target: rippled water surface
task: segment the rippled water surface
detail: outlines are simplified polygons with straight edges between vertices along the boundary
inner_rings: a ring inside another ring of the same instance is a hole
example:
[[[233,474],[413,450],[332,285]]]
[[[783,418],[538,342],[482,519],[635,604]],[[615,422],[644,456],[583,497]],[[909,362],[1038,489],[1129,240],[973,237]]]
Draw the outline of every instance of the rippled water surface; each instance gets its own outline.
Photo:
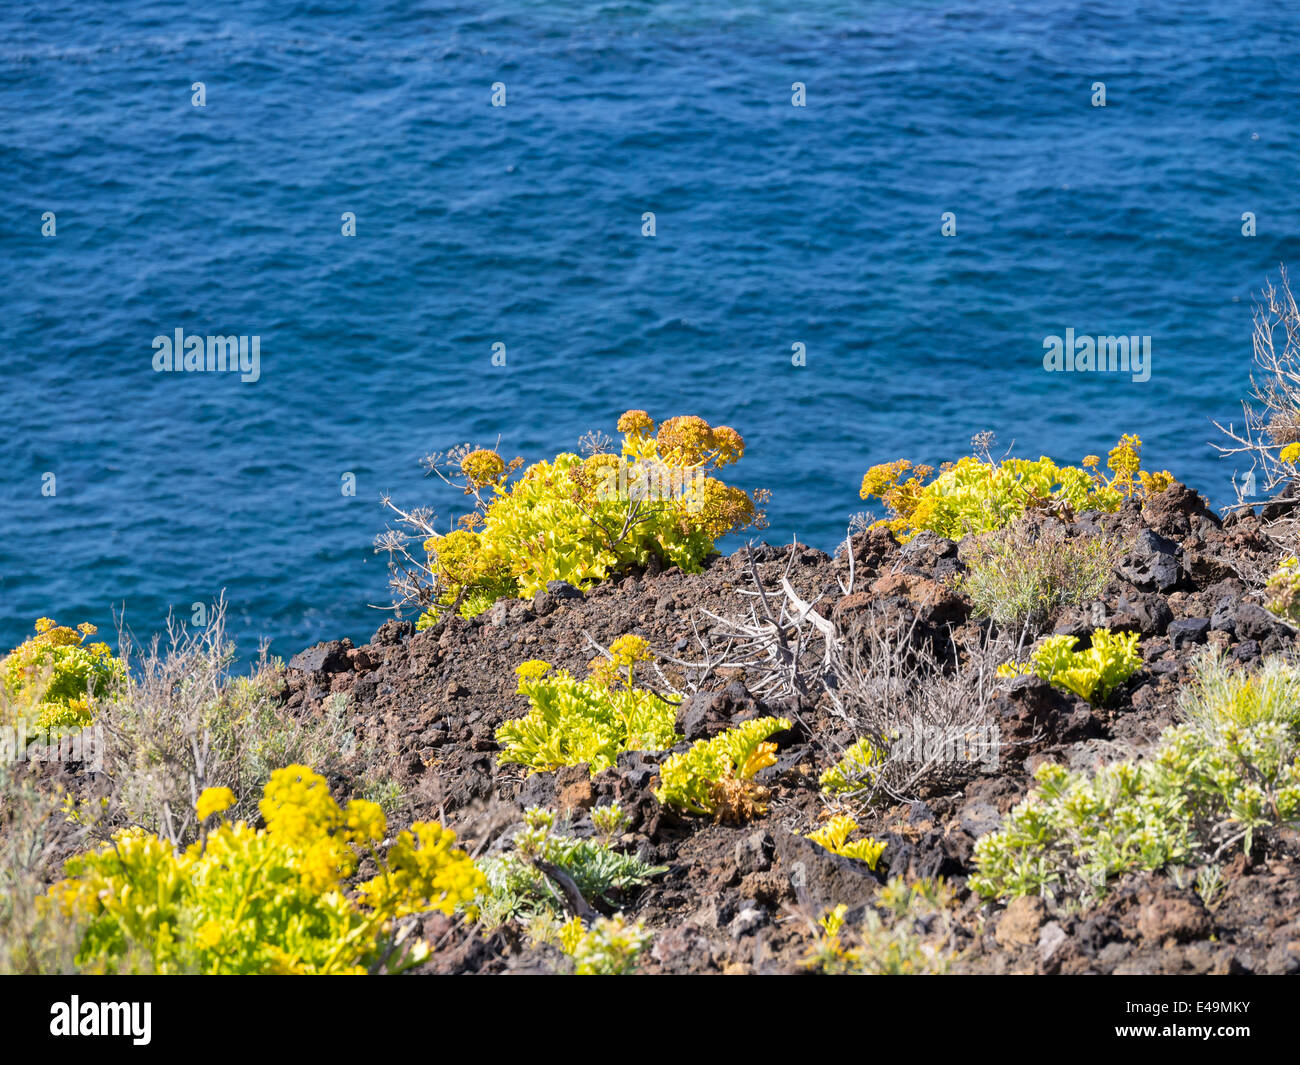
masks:
[[[384,570],[370,543],[384,523],[380,492],[451,515],[458,500],[421,475],[419,456],[461,441],[494,442],[531,460],[565,449],[630,406],[732,423],[750,445],[735,479],[774,490],[769,537],[832,546],[855,510],[863,469],[901,454],[933,463],[962,453],[974,432],[989,428],[1019,453],[1074,461],[1136,431],[1152,464],[1169,467],[1221,505],[1232,495],[1232,470],[1207,443],[1248,386],[1251,296],[1296,248],[1300,23],[1274,4],[1106,3],[488,3],[9,3],[0,8],[0,340],[7,363],[0,406],[0,646],[13,646],[39,614],[110,625],[116,608],[141,635],[225,589],[243,649],[265,636],[285,655],[318,638],[369,635],[386,600]],[[261,379],[154,373],[152,338],[175,331],[261,336]],[[1065,332],[1151,336],[1152,378],[1044,373],[1043,338]],[[191,106],[191,84],[206,84],[206,108]],[[792,83],[806,84],[807,107],[791,106]],[[657,236],[641,236],[643,212],[656,213]],[[507,107],[491,107],[492,83],[505,84]],[[507,367],[490,365],[493,343],[506,344]],[[57,236],[41,236],[43,212],[56,214]],[[1090,105],[1096,81],[1106,83],[1107,107]],[[346,211],[357,216],[356,238],[339,233]],[[1257,216],[1258,236],[1241,235],[1245,211]],[[790,365],[794,343],[806,345],[807,367]],[[957,215],[956,237],[939,232],[946,211]],[[340,493],[345,472],[356,474],[356,497]]]

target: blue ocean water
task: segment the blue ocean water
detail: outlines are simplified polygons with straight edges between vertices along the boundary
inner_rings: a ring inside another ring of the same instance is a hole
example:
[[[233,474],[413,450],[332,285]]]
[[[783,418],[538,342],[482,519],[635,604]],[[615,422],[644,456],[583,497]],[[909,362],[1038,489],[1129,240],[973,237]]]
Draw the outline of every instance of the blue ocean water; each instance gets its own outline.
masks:
[[[121,0],[103,5],[46,0],[0,7],[0,342],[6,361],[0,411],[0,647],[13,646],[39,614],[109,626],[117,610],[140,636],[224,590],[244,652],[266,636],[281,655],[328,636],[364,639],[384,617],[385,571],[370,545],[385,521],[379,494],[453,516],[458,498],[421,473],[421,454],[471,440],[534,460],[566,449],[631,406],[731,423],[749,443],[735,481],[773,489],[768,538],[833,546],[856,510],[862,471],[898,455],[932,463],[964,453],[972,434],[988,428],[1017,453],[1072,461],[1137,432],[1152,466],[1169,467],[1220,505],[1232,497],[1232,470],[1208,444],[1249,386],[1251,297],[1296,249],[1300,20],[1274,2],[869,2],[758,0],[712,4],[565,0],[452,3]],[[1065,332],[1151,336],[1151,379],[1044,372],[1043,339]],[[176,331],[261,337],[261,377],[154,373],[152,339]],[[342,213],[356,213],[356,237],[341,236]],[[1242,213],[1256,214],[1257,236],[1242,236]],[[192,106],[192,83],[205,83],[206,107]],[[806,85],[806,107],[791,106],[794,82]],[[943,212],[956,215],[956,236],[941,235]],[[791,366],[793,344],[805,344],[807,366]],[[655,212],[656,236],[641,236],[645,211]],[[55,212],[56,236],[42,236],[43,213]],[[1106,83],[1106,107],[1091,105],[1096,81]],[[505,85],[506,107],[491,106],[493,83]],[[506,367],[490,364],[496,342],[506,345]]]

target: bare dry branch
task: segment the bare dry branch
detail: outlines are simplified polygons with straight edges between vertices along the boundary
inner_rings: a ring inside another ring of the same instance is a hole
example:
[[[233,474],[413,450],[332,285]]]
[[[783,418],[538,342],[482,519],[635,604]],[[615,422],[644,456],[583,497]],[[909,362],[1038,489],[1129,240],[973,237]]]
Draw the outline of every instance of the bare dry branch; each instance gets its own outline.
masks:
[[[1240,429],[1233,424],[1212,423],[1227,437],[1230,443],[1213,445],[1225,456],[1247,456],[1252,460],[1243,484],[1234,483],[1237,500],[1226,509],[1245,509],[1257,505],[1261,498],[1273,497],[1274,503],[1300,502],[1300,486],[1296,477],[1296,462],[1283,462],[1280,456],[1284,446],[1300,441],[1300,312],[1284,265],[1280,270],[1280,288],[1269,281],[1255,305],[1252,339],[1254,368],[1251,374],[1251,397],[1242,403],[1244,423]]]

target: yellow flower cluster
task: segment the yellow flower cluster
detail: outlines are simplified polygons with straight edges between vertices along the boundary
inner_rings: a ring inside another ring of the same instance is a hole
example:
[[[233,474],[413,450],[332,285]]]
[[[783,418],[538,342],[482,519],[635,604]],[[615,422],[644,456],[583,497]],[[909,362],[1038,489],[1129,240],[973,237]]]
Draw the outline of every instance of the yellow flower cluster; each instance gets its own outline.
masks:
[[[507,464],[499,453],[490,449],[476,449],[467,454],[460,463],[460,469],[467,479],[471,489],[479,489],[498,483],[506,474]]]
[[[85,645],[85,639],[97,633],[95,625],[83,623],[75,629],[57,625],[53,619],[42,617],[35,622],[36,634],[0,660],[0,709],[13,718],[23,718],[37,736],[81,728],[92,723],[95,703],[111,695],[125,678],[124,667],[103,641]]]
[[[1123,491],[1126,496],[1137,494],[1148,496],[1165,491],[1174,481],[1173,475],[1168,471],[1145,471],[1141,469],[1141,439],[1135,435],[1124,434],[1116,446],[1108,454],[1108,465],[1114,475],[1108,483],[1113,488]]]
[[[643,437],[654,430],[654,421],[645,410],[629,410],[618,419],[617,426],[618,431],[630,437]]]
[[[399,916],[436,910],[450,916],[458,906],[475,898],[487,886],[483,876],[463,852],[455,849],[456,834],[435,822],[416,822],[410,829],[400,832],[387,854],[381,874],[361,885],[360,891],[373,910]],[[368,826],[369,831],[383,831],[381,820]]]
[[[912,463],[906,459],[899,459],[891,462],[877,465],[870,468],[864,476],[860,491],[861,498],[866,499],[876,496],[884,496],[885,492],[895,486],[904,473],[912,469]]]
[[[735,529],[747,527],[756,521],[756,501],[754,496],[735,486],[730,486],[711,478],[704,481],[701,487],[697,510],[691,518],[711,538],[718,539]]]
[[[863,499],[880,498],[892,517],[879,523],[907,541],[924,529],[950,539],[1001,529],[1032,508],[1067,515],[1086,509],[1114,511],[1131,495],[1146,497],[1165,491],[1174,481],[1170,471],[1149,472],[1141,469],[1141,439],[1127,433],[1108,454],[1109,478],[1097,471],[1101,459],[1087,455],[1081,467],[1059,466],[1044,455],[1037,460],[1007,459],[999,463],[968,456],[935,472],[930,466],[915,466],[903,459],[871,467],[863,478],[860,494]]]
[[[711,472],[738,461],[746,450],[742,437],[729,426],[712,426],[697,416],[671,417],[658,427],[645,411],[633,410],[618,419],[623,439],[620,453],[599,453],[584,459],[568,452],[530,466],[517,478],[512,478],[520,460],[507,464],[497,452],[483,448],[466,454],[459,464],[468,492],[474,496],[478,508],[458,522],[457,530],[425,540],[434,603],[416,624],[425,629],[452,607],[466,617],[480,613],[501,598],[530,597],[556,579],[584,588],[630,566],[646,566],[655,561],[697,573],[719,538],[747,527],[762,527],[764,492],[751,494],[718,481]]]
[[[653,656],[645,639],[636,635],[628,634],[619,637],[610,645],[608,658],[603,655],[593,658],[588,664],[589,682],[600,687],[608,688],[624,678],[628,688],[635,687],[635,667],[637,663],[651,660]]]
[[[209,817],[225,811],[235,804],[236,798],[232,790],[227,787],[212,787],[204,790],[197,801],[196,808],[197,817],[200,822],[206,821]]]
[[[702,418],[695,416],[681,416],[664,420],[656,435],[656,453],[660,459],[671,466],[689,468],[710,465],[720,467],[734,463],[744,455],[744,439],[729,426],[712,427]]]
[[[325,779],[302,765],[275,770],[258,804],[267,827],[258,830],[243,822],[222,822],[182,853],[138,829],[119,832],[110,844],[67,861],[64,879],[50,888],[47,901],[82,929],[77,961],[87,971],[114,972],[140,965],[155,972],[256,973],[363,973],[383,966],[393,972],[422,961],[429,951],[424,943],[397,943],[395,920],[401,916],[435,910],[450,914],[457,906],[472,902],[487,882],[469,857],[454,847],[455,835],[433,822],[418,822],[399,835],[385,855],[378,850],[388,828],[378,805],[355,798],[343,809],[330,796]],[[233,806],[235,795],[224,787],[203,791],[195,809],[203,821]],[[371,854],[379,873],[362,884],[355,902],[347,896],[346,881],[356,872],[361,853]]]

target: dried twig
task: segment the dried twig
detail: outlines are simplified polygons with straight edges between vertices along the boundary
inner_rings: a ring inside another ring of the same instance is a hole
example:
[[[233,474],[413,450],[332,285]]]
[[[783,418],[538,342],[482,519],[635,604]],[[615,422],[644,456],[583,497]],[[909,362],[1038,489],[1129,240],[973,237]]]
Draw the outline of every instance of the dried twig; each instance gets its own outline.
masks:
[[[1280,453],[1285,444],[1300,441],[1300,312],[1284,265],[1280,271],[1280,289],[1269,281],[1256,304],[1252,340],[1255,368],[1251,376],[1251,397],[1242,403],[1244,422],[1242,428],[1212,423],[1229,438],[1230,444],[1214,446],[1225,456],[1247,455],[1252,461],[1243,486],[1234,482],[1237,499],[1226,510],[1248,509],[1258,504],[1260,496],[1273,496],[1274,503],[1300,502],[1300,485],[1296,482],[1295,464],[1281,462]]]
[[[533,858],[531,864],[556,884],[564,898],[566,908],[586,924],[588,924],[599,916],[596,912],[586,901],[573,879],[559,867],[543,859]]]

